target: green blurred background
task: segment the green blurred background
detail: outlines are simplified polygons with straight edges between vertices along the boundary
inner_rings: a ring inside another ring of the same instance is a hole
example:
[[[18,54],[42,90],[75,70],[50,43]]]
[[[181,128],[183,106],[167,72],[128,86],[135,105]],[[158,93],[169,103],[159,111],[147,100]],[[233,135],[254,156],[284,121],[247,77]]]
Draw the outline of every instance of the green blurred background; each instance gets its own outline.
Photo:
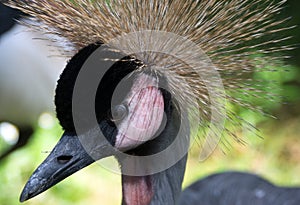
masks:
[[[198,160],[200,147],[196,144],[191,149],[184,183],[184,187],[196,180],[213,173],[228,170],[241,170],[256,173],[279,185],[289,186],[300,185],[300,75],[300,28],[298,27],[287,32],[294,38],[288,43],[295,44],[297,48],[289,53],[292,57],[284,63],[290,66],[277,67],[278,72],[272,74],[257,76],[257,78],[271,78],[276,80],[276,93],[284,98],[279,97],[271,102],[260,102],[260,105],[277,118],[265,117],[247,110],[234,108],[239,114],[258,128],[260,137],[253,132],[248,130],[243,127],[235,131],[237,135],[242,137],[246,141],[245,145],[234,143],[229,148],[222,151],[218,148],[204,163]],[[120,176],[94,164],[73,175],[44,193],[23,204],[34,205],[41,204],[45,205],[94,204],[113,205],[121,203],[121,191]],[[34,135],[28,145],[20,150],[15,152],[0,164],[0,205],[19,205],[18,199],[22,188],[33,171],[42,161],[52,149],[60,137],[62,132],[56,120],[53,126],[46,128],[37,125]],[[282,16],[293,16],[289,24],[294,25],[300,25],[300,0],[288,0]],[[0,140],[0,148],[4,149],[6,145]]]

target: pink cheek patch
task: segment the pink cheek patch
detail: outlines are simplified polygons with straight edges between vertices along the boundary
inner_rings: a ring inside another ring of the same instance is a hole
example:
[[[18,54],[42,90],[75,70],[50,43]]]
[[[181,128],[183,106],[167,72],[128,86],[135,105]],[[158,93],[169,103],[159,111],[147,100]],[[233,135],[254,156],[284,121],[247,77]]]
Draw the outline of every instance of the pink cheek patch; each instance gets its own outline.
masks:
[[[116,148],[122,150],[126,150],[131,149],[143,143],[156,137],[155,135],[161,125],[163,119],[164,111],[164,102],[162,94],[160,90],[155,86],[156,82],[153,80],[147,83],[151,85],[138,90],[134,89],[129,98],[128,104],[128,108],[129,112],[127,117],[123,121],[122,123],[118,125],[118,134],[116,138]],[[145,81],[150,80],[150,77],[146,77]]]

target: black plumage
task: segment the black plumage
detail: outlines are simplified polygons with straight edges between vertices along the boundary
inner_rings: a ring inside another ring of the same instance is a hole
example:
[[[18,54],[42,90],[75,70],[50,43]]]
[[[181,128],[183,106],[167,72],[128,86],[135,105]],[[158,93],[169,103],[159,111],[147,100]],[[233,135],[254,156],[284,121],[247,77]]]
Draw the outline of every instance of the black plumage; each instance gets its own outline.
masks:
[[[199,205],[197,204],[206,205],[253,205],[296,205],[300,203],[300,188],[296,187],[279,187],[256,175],[248,173],[236,172],[226,172],[224,173],[214,174],[207,177],[194,183],[188,187],[182,192],[179,204],[186,205]]]

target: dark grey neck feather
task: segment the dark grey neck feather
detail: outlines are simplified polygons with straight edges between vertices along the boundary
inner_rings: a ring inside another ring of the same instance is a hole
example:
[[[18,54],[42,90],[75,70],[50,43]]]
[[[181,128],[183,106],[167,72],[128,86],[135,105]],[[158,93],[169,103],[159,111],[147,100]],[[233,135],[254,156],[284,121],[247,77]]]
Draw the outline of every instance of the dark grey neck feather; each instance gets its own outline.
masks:
[[[153,175],[154,197],[150,204],[151,205],[177,205],[179,200],[180,194],[182,190],[182,183],[185,171],[187,156],[187,155],[178,162],[178,163],[166,170],[157,174]]]
[[[166,170],[159,173],[153,175],[153,181],[154,195],[150,205],[175,205],[179,203],[179,199],[182,189],[182,183],[184,176],[186,166],[187,158],[187,154],[185,154],[178,162]],[[179,111],[173,107],[171,116],[169,116],[169,120],[164,131],[163,132],[162,142],[159,142],[159,145],[170,145],[176,138],[180,139],[170,155],[170,160],[175,161],[172,157],[176,157],[181,151],[187,153],[189,146],[189,128],[187,124],[180,124],[188,122],[187,117],[184,113],[180,115],[182,111]],[[181,134],[180,128],[185,127],[184,131]],[[161,149],[158,145],[158,150]]]

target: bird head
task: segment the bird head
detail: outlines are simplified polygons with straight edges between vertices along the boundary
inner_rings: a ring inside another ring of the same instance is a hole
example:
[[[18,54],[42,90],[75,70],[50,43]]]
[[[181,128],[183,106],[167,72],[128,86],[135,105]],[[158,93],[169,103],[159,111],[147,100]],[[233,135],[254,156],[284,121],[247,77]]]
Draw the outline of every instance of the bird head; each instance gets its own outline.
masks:
[[[162,137],[171,120],[176,102],[168,91],[165,77],[147,69],[138,70],[142,64],[128,55],[115,62],[115,52],[106,49],[101,49],[101,44],[91,44],[78,52],[69,62],[58,80],[55,98],[57,117],[64,131],[60,140],[46,159],[36,170],[28,181],[20,197],[20,201],[24,201],[35,196],[51,187],[77,171],[100,159],[113,155],[117,157],[124,152],[130,155],[146,156],[156,154],[167,148],[174,139]],[[95,89],[91,88],[89,83],[97,74],[98,83]],[[100,57],[103,50],[106,55]],[[81,77],[84,83],[80,86]],[[93,114],[89,111],[90,106]],[[84,72],[88,73],[86,77]]]

